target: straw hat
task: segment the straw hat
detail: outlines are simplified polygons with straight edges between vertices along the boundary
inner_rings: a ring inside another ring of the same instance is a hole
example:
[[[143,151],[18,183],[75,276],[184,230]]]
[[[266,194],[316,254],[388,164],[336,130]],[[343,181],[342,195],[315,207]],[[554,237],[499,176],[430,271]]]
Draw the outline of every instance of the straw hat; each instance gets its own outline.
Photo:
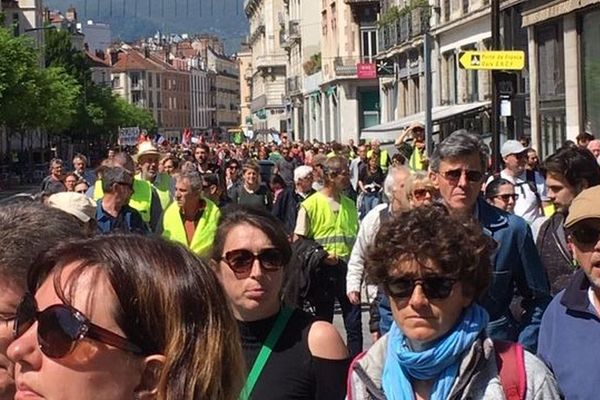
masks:
[[[145,142],[141,142],[138,146],[138,151],[136,155],[135,156],[136,162],[141,157],[145,155],[153,155],[160,156],[161,153],[158,150],[150,141],[143,141]]]
[[[47,199],[47,204],[52,207],[57,208],[76,217],[83,222],[87,222],[91,219],[95,219],[96,209],[96,203],[92,200],[83,194],[72,192],[61,192],[52,195]]]

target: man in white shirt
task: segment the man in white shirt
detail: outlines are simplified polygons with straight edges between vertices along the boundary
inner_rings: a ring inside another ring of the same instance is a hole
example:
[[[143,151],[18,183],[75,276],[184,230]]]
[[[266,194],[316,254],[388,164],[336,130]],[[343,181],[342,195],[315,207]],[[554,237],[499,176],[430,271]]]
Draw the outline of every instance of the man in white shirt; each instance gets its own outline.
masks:
[[[543,216],[543,211],[544,203],[548,201],[547,194],[547,190],[544,179],[539,172],[526,170],[527,156],[528,148],[524,147],[519,141],[513,140],[508,140],[501,146],[501,154],[505,167],[500,173],[500,177],[506,179],[515,185],[515,193],[518,197],[515,204],[514,210],[514,214],[524,218],[530,225]],[[488,183],[496,177],[491,176]]]

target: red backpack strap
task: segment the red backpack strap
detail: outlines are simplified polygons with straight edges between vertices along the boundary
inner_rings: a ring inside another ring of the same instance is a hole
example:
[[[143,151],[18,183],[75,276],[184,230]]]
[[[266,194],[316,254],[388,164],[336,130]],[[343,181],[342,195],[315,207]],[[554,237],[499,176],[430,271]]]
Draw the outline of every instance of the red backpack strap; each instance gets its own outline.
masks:
[[[351,387],[352,389],[352,373],[354,370],[356,364],[365,356],[367,352],[365,351],[364,351],[360,353],[351,361],[347,376],[347,393],[346,400],[351,400],[353,399],[352,394]]]
[[[520,344],[506,341],[497,341],[493,341],[496,354],[496,360],[500,378],[504,393],[507,400],[525,400],[527,384],[524,357],[524,349]]]

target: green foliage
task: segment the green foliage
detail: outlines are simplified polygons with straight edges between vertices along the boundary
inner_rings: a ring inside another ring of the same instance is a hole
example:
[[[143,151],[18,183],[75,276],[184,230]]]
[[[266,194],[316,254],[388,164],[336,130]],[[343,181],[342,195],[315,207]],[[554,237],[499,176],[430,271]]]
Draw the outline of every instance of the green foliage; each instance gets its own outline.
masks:
[[[306,75],[311,75],[320,71],[321,71],[322,65],[322,56],[320,52],[312,55],[309,60],[304,63],[303,66],[304,71]]]
[[[386,12],[382,14],[380,18],[377,22],[380,27],[382,27],[394,24],[400,18],[411,14],[414,9],[420,8],[424,8],[429,11],[431,7],[428,0],[413,0],[400,9],[398,6],[391,6]]]
[[[116,103],[118,116],[122,127],[128,127],[137,126],[148,131],[148,133],[155,133],[157,129],[156,123],[151,113],[135,105],[129,103],[119,96],[116,96]]]

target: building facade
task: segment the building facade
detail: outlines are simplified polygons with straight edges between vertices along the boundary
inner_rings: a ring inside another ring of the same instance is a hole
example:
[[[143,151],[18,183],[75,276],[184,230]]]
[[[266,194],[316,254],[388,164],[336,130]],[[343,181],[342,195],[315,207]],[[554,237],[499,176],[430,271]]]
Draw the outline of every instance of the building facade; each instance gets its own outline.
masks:
[[[204,64],[200,58],[187,58],[190,74],[190,90],[191,100],[190,104],[191,110],[191,130],[198,133],[205,131],[214,126],[216,122],[215,115],[216,110],[214,93],[210,89],[215,86],[215,78],[214,74],[206,69]]]
[[[248,131],[253,129],[253,121],[251,109],[252,95],[252,52],[246,43],[242,43],[241,50],[237,53],[236,58],[238,64],[240,91],[240,126],[244,133],[248,135]]]
[[[240,122],[240,82],[239,67],[235,60],[208,48],[207,53],[207,68],[214,73],[215,78],[214,83],[216,112],[215,115],[215,126],[223,130],[235,128],[239,128]]]
[[[279,15],[284,16],[284,5],[283,0],[245,0],[244,9],[250,23],[250,34],[246,40],[252,52],[252,93],[251,108],[254,131],[265,129],[271,129],[279,132],[288,131],[285,104],[285,95],[287,54],[281,46],[279,39]]]
[[[522,23],[528,34],[531,129],[532,143],[544,157],[553,152],[567,140],[574,140],[579,133],[586,132],[593,134],[596,138],[600,138],[600,117],[597,111],[600,106],[600,35],[600,1],[587,0],[581,1],[540,1],[532,0],[523,4]]]

